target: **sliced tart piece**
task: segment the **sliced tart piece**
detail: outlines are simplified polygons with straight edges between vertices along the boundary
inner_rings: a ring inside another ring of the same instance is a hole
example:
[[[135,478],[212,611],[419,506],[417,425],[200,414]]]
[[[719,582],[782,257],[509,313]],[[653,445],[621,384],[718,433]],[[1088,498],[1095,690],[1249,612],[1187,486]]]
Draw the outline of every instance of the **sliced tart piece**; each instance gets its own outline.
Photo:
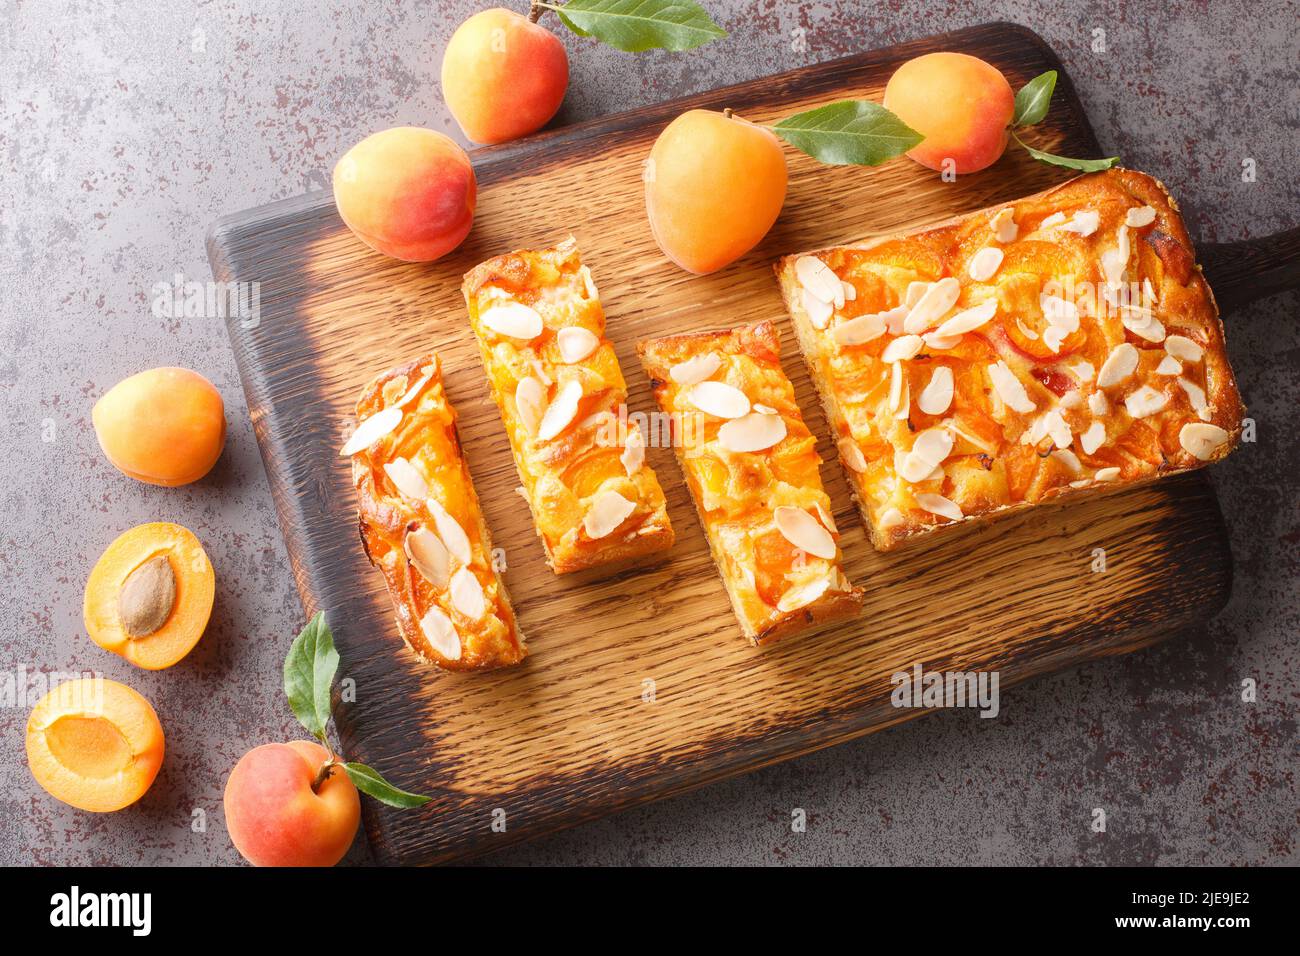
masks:
[[[625,383],[613,345],[605,336],[605,316],[588,268],[581,261],[575,238],[570,237],[552,249],[516,251],[482,263],[466,275],[462,288],[493,395],[506,429],[526,500],[554,573],[562,574],[614,563],[622,564],[671,547],[674,538],[662,490],[644,455],[645,441],[636,421],[627,415]]]
[[[806,628],[858,615],[863,595],[843,575],[837,529],[831,516],[831,502],[821,483],[815,439],[804,423],[791,384],[781,368],[779,333],[770,321],[724,331],[672,336],[641,342],[637,348],[660,407],[671,422],[673,443],[718,568],[745,636],[756,645],[766,644]]]
[[[361,539],[368,558],[384,575],[403,640],[420,656],[442,668],[461,671],[488,669],[518,663],[527,652],[503,582],[495,569],[492,544],[456,433],[456,414],[445,394],[437,355],[429,354],[382,374],[365,387],[355,409],[359,425],[341,453],[352,458],[353,483],[357,491]]]
[[[1053,189],[926,230],[783,258],[775,268],[801,348],[837,439],[843,464],[876,548],[886,550],[1046,502],[1076,499],[1198,467],[1226,456],[1239,443],[1244,411],[1225,349],[1222,324],[1176,205],[1159,182],[1143,173],[1116,169],[1074,179]]]

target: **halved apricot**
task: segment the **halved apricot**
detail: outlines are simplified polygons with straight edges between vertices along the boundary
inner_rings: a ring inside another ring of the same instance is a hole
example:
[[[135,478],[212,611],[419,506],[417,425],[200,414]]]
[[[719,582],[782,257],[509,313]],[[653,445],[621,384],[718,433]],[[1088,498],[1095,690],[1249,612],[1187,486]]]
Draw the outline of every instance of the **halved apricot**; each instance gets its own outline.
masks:
[[[102,555],[89,576],[84,594],[83,619],[89,635],[98,645],[143,668],[155,671],[171,666],[187,655],[204,633],[212,609],[215,587],[213,568],[200,542],[188,529],[170,522],[141,524],[118,537]]]
[[[150,702],[130,687],[102,678],[82,678],[57,685],[38,702],[28,718],[26,736],[28,764],[37,782],[51,795],[69,805],[92,812],[112,812],[134,803],[149,789],[157,774],[164,756],[164,731]]]

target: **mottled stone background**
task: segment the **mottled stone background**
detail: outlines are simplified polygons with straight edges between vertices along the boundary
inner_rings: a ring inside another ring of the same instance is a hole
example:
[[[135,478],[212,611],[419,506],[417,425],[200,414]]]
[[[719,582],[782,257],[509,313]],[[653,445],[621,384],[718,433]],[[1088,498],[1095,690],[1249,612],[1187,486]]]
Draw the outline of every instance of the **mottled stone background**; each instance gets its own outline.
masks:
[[[225,332],[219,320],[154,318],[150,289],[176,275],[207,281],[203,230],[219,215],[324,186],[336,157],[368,131],[409,122],[456,133],[439,97],[438,55],[455,25],[487,0],[449,2],[0,0],[0,329],[3,408],[0,472],[0,670],[96,670],[137,687],[154,702],[169,736],[160,780],[138,806],[106,817],[77,812],[45,796],[24,767],[22,733],[30,701],[0,705],[0,863],[237,863],[220,812],[226,772],[250,746],[301,735],[279,692],[282,655],[302,616]],[[1229,316],[1229,348],[1260,437],[1213,471],[1233,537],[1238,572],[1231,606],[1203,629],[1146,652],[1056,675],[1004,694],[1000,720],[950,712],[499,854],[509,863],[1296,863],[1297,854],[1296,736],[1300,546],[1296,409],[1300,404],[1300,298],[1290,293]],[[698,53],[626,55],[568,36],[573,81],[562,124],[961,26],[1001,18],[1031,25],[1056,48],[1078,87],[1104,148],[1167,181],[1183,202],[1192,231],[1207,241],[1262,236],[1300,221],[1298,6],[1285,0],[1146,3],[706,2],[732,35]],[[136,523],[168,519],[186,524],[202,538],[218,572],[217,611],[204,641],[182,665],[158,674],[140,671],[91,645],[81,625],[81,588],[96,557],[117,534]],[[102,457],[89,423],[91,402],[122,377],[159,363],[192,366],[212,379],[227,399],[228,448],[212,476],[183,490],[158,489],[123,478]],[[808,811],[808,832],[790,833],[792,807]],[[1093,807],[1107,810],[1107,833],[1089,830]],[[1240,701],[1241,680],[1258,681],[1258,702]],[[1241,182],[1242,159],[1255,159],[1257,182]],[[807,52],[791,45],[795,28],[807,30]],[[1105,30],[1106,52],[1091,49],[1094,29]]]

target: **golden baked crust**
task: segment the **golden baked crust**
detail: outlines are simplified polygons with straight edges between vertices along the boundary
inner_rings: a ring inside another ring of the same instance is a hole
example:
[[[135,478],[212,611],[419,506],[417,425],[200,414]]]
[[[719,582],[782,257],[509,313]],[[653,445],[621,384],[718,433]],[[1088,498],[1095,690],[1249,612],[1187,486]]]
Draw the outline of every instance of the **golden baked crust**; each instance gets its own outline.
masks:
[[[508,435],[525,496],[552,568],[557,575],[630,560],[671,547],[673,535],[662,490],[644,455],[645,441],[636,422],[627,415],[626,387],[612,343],[606,338],[604,314],[588,269],[581,262],[575,239],[570,237],[552,249],[515,251],[480,264],[466,275],[462,288],[491,388]]]
[[[431,353],[384,373],[366,386],[357,403],[358,431],[343,451],[352,457],[353,484],[357,490],[361,539],[369,561],[383,572],[403,639],[420,656],[446,670],[481,670],[518,663],[527,654],[505,587],[494,567],[492,545],[457,437],[454,412],[445,395],[438,358]]]
[[[1226,456],[1239,442],[1243,409],[1225,351],[1222,324],[1175,203],[1158,181],[1142,173],[1117,169],[1079,177],[1050,190],[917,232],[782,258],[775,267],[799,343],[839,443],[841,457],[875,546],[880,549],[1043,502],[1088,495],[1200,466]]]
[[[673,443],[718,568],[745,636],[755,644],[767,644],[807,627],[858,615],[863,596],[844,576],[830,501],[821,484],[815,439],[804,423],[790,382],[781,368],[779,334],[770,321],[724,331],[670,336],[641,342],[637,349],[661,409],[670,416]]]

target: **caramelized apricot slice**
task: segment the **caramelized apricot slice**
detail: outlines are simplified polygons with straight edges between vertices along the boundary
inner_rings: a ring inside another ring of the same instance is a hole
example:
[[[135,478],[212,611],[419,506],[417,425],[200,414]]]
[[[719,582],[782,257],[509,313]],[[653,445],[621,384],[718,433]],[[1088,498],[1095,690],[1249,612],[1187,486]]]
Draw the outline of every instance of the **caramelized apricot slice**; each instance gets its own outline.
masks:
[[[52,689],[37,703],[27,722],[26,747],[29,766],[36,781],[52,796],[74,807],[93,812],[112,812],[134,803],[149,789],[159,771],[164,753],[164,732],[150,701],[127,686],[102,678],[85,678],[65,682]]]
[[[172,666],[190,652],[206,629],[214,599],[214,572],[200,541],[187,528],[171,523],[159,522],[140,525],[119,536],[99,558],[86,584],[83,610],[85,627],[94,643],[145,669],[156,670]]]

